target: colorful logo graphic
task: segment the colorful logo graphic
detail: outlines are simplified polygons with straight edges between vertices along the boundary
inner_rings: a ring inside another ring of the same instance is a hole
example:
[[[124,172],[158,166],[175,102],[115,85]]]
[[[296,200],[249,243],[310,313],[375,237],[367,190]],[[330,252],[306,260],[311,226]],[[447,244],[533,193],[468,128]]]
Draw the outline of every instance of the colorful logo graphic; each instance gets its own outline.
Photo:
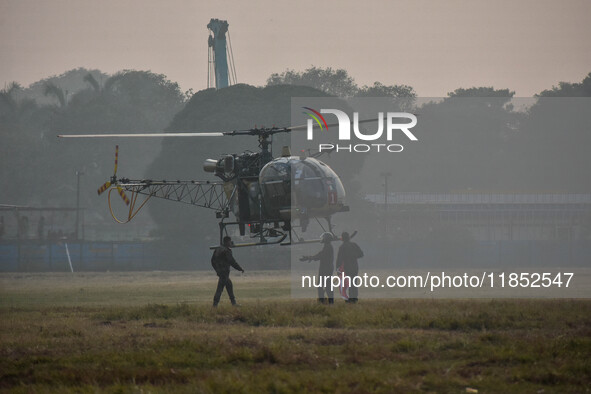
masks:
[[[326,129],[327,130],[328,130],[328,126],[325,119],[324,118],[319,112],[309,107],[301,107],[307,110],[312,112],[313,113],[303,111],[303,113],[313,118],[319,126],[322,131],[323,129],[322,123],[320,121],[321,119]]]
[[[377,117],[359,121],[359,112],[353,112],[353,118],[352,120],[346,112],[336,109],[323,109],[317,111],[309,107],[301,107],[311,112],[302,112],[310,117],[307,121],[307,140],[311,142],[314,138],[314,120],[321,130],[328,130],[328,126],[326,121],[322,114],[331,114],[337,117],[338,123],[333,125],[338,125],[338,141],[345,141],[357,140],[364,141],[373,141],[377,143],[364,143],[358,144],[340,145],[332,143],[323,143],[319,144],[318,151],[344,151],[362,153],[373,151],[379,152],[384,151],[394,153],[403,151],[404,147],[400,144],[396,143],[386,143],[393,140],[395,132],[400,131],[411,141],[417,141],[416,136],[409,130],[417,125],[417,118],[414,114],[403,112],[378,112]],[[376,132],[371,133],[360,127],[360,124],[375,122],[378,124]],[[399,123],[400,120],[406,120],[411,122],[405,122]],[[378,143],[379,140],[385,141],[382,143]]]

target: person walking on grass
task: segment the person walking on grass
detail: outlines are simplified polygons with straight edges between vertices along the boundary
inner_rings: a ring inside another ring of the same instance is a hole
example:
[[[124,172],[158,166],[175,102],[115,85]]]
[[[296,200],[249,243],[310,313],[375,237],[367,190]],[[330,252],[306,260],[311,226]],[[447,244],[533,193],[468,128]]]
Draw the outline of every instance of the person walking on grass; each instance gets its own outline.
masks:
[[[231,249],[233,243],[230,236],[225,236],[223,239],[222,245],[215,249],[211,259],[211,263],[218,277],[218,282],[213,301],[213,307],[217,307],[224,289],[225,288],[229,296],[231,302],[233,306],[238,306],[234,295],[232,282],[230,278],[230,266],[243,273],[246,271],[237,263],[233,256]]]

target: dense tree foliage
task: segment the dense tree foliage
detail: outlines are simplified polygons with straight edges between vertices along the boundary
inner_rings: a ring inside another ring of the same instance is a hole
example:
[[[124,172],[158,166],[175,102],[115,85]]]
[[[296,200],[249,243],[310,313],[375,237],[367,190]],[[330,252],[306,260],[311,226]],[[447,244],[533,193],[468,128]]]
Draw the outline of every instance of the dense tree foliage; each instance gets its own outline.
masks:
[[[44,157],[47,151],[48,145],[44,137],[43,130],[47,130],[49,120],[52,112],[47,108],[39,107],[34,100],[25,98],[21,85],[14,83],[0,91],[0,132],[2,136],[2,142],[0,146],[0,179],[2,186],[0,190],[0,203],[26,204],[40,201],[34,198],[36,188],[35,184],[48,175],[37,172],[44,169]]]
[[[364,85],[360,88],[346,70],[342,69],[311,67],[302,72],[297,72],[293,70],[287,70],[280,74],[275,73],[270,76],[267,81],[267,86],[284,85],[309,86],[322,91],[332,96],[341,97],[378,97],[409,98],[416,98],[416,93],[412,87],[405,85],[385,85],[377,81],[371,86]]]
[[[585,152],[591,141],[588,126],[591,122],[588,98],[568,96],[576,90],[576,95],[585,95],[584,86],[588,78],[581,84],[560,83],[561,89],[553,89],[551,94],[545,91],[536,99],[513,99],[514,92],[507,89],[496,89],[489,87],[476,87],[465,89],[457,89],[442,101],[423,103],[415,110],[420,113],[418,126],[414,129],[421,143],[408,143],[405,147],[408,154],[391,157],[372,156],[368,163],[370,167],[388,168],[392,175],[393,188],[399,191],[506,193],[591,192],[591,182],[585,174],[591,166],[591,156]],[[379,189],[380,179],[374,175],[373,185],[375,189]],[[366,169],[362,174],[370,178],[371,169]]]
[[[555,86],[551,89],[542,91],[538,96],[541,97],[591,97],[591,73],[589,73],[582,82],[576,83],[560,82],[558,87]]]
[[[143,71],[124,71],[106,79],[104,84],[99,83],[94,73],[81,74],[78,69],[75,73],[80,79],[79,83],[85,87],[72,94],[66,94],[64,89],[51,79],[43,80],[44,92],[51,100],[49,104],[40,105],[16,83],[0,92],[0,130],[3,142],[0,146],[0,180],[3,186],[0,192],[0,203],[5,204],[63,207],[73,207],[76,203],[76,171],[83,172],[81,195],[81,206],[87,209],[87,216],[93,224],[109,222],[110,216],[105,209],[104,200],[97,197],[96,190],[112,174],[115,144],[120,143],[124,155],[123,170],[140,177],[160,148],[158,143],[94,140],[61,140],[56,138],[57,134],[161,131],[182,107],[185,98],[176,84],[167,80],[165,76]],[[31,85],[36,89],[40,83]]]
[[[475,97],[479,98],[486,97],[499,97],[510,98],[514,96],[515,92],[508,89],[499,89],[497,90],[492,87],[474,87],[470,88],[459,88],[452,92],[448,92],[448,97]]]
[[[354,97],[381,97],[404,98],[409,98],[413,99],[417,97],[416,93],[412,87],[407,85],[394,85],[388,86],[376,81],[371,87],[366,85],[358,89]]]
[[[76,93],[89,87],[85,81],[86,76],[91,75],[100,84],[104,83],[110,76],[96,69],[88,69],[80,67],[75,69],[69,70],[59,75],[48,77],[33,83],[25,89],[24,88],[22,93],[24,97],[35,100],[38,105],[56,104],[55,97],[47,96],[45,93],[47,85],[53,85],[62,90],[67,101]]]
[[[347,71],[343,69],[339,69],[311,67],[303,72],[297,72],[293,70],[287,70],[280,74],[275,73],[270,76],[267,81],[267,86],[280,85],[289,85],[308,86],[325,92],[330,95],[341,97],[349,97],[354,95],[358,88],[353,78],[349,75]]]

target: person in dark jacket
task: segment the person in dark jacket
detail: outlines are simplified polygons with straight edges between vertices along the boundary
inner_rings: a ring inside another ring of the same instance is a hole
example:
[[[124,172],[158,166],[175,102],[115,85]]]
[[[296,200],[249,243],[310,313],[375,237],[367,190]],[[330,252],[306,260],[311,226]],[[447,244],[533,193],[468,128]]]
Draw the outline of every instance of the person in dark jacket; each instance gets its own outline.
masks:
[[[218,283],[213,302],[213,306],[217,307],[224,289],[225,287],[233,306],[237,306],[236,300],[234,295],[232,282],[230,278],[230,266],[243,273],[244,273],[244,269],[237,263],[232,254],[231,248],[233,244],[231,237],[227,236],[223,238],[223,244],[215,249],[211,259],[211,263],[218,277]]]
[[[313,256],[303,256],[301,260],[304,261],[319,261],[319,270],[318,274],[320,283],[322,283],[324,277],[332,276],[334,269],[334,251],[331,243],[335,237],[330,233],[327,232],[322,234],[321,241],[324,245],[322,250]],[[327,280],[324,287],[318,287],[318,302],[323,304],[327,302],[325,296],[325,292],[328,299],[329,304],[334,304],[334,293],[331,289],[330,282]]]
[[[358,288],[354,284],[353,278],[358,275],[359,268],[357,259],[363,257],[363,253],[359,246],[355,243],[350,241],[350,236],[348,232],[342,232],[342,242],[343,242],[339,248],[337,256],[337,265],[343,267],[345,275],[351,278],[351,282],[349,285],[349,299],[345,302],[354,303],[358,302]]]

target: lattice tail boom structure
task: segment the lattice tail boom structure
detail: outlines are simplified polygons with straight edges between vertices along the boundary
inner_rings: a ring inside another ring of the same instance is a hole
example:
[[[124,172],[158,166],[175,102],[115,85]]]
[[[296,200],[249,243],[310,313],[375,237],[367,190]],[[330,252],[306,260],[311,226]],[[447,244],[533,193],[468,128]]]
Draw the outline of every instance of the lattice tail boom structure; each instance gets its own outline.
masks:
[[[143,180],[139,181],[122,179],[117,184],[125,190],[133,193],[175,201],[211,209],[218,211],[222,211],[228,208],[229,204],[228,200],[223,188],[223,182],[197,181],[192,180],[186,181],[147,181]]]
[[[165,181],[137,180],[120,179],[113,185],[118,189],[123,189],[131,194],[128,218],[127,216],[126,220],[120,220],[116,218],[111,207],[111,212],[114,218],[117,222],[124,223],[129,222],[147,202],[150,198],[154,197],[206,208],[214,210],[222,216],[227,216],[229,209],[229,200],[224,190],[224,182],[198,181],[191,180]],[[147,196],[142,203],[136,208],[137,197],[140,195]]]

